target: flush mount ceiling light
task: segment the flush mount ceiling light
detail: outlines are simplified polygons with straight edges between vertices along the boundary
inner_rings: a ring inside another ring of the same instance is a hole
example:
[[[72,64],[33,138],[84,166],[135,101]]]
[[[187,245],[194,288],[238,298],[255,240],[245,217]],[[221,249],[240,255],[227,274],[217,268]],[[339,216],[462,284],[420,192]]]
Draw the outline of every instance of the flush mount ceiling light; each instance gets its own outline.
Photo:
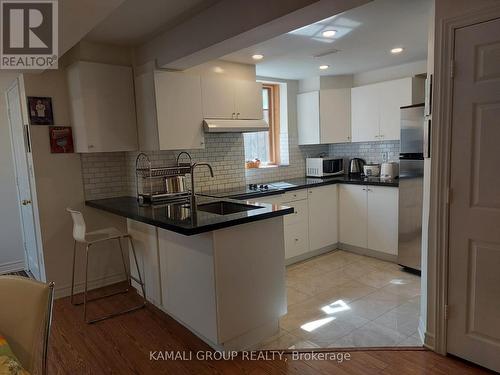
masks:
[[[402,53],[404,50],[404,48],[400,47],[396,47],[390,50],[391,54],[397,55],[398,54]]]
[[[320,65],[319,68],[321,70],[325,70],[329,68],[329,65]]]
[[[262,60],[264,56],[261,54],[254,54],[253,56],[252,54],[252,59],[257,60]]]
[[[337,32],[336,30],[326,30],[322,32],[322,36],[328,38],[330,38],[334,36]]]

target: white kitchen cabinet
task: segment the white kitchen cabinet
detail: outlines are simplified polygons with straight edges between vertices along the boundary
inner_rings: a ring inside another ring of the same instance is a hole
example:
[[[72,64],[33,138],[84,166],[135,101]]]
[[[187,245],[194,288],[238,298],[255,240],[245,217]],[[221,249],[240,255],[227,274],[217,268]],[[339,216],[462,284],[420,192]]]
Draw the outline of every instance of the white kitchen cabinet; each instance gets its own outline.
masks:
[[[400,107],[420,103],[424,101],[424,79],[417,77],[408,77],[400,79],[388,81],[352,88],[351,93],[351,115],[352,141],[357,142],[387,140],[400,140]]]
[[[320,144],[320,131],[319,127],[320,119],[319,96],[319,91],[313,91],[315,92],[302,93],[297,95],[297,112],[298,134],[298,141],[299,145]]]
[[[374,250],[392,255],[397,255],[398,241],[398,189],[393,187],[370,186],[358,185],[341,185],[339,195],[339,227],[340,231],[339,236],[339,242],[349,245],[364,249]]]
[[[378,251],[394,255],[398,255],[398,206],[399,202],[398,197],[399,189],[391,187],[367,186],[368,197],[367,212],[367,248]]]
[[[203,77],[201,80],[202,96],[203,114],[204,118],[211,118],[230,119],[234,117],[235,113],[235,94],[234,86],[230,79],[211,77]]]
[[[352,142],[374,141],[377,140],[380,132],[379,127],[380,120],[379,115],[379,104],[377,96],[378,86],[374,85],[368,85],[351,89],[351,118]]]
[[[350,142],[351,132],[351,96],[350,89],[328,89],[326,90],[316,91],[298,94],[297,99],[297,108],[299,139],[299,145],[314,144],[326,144]]]
[[[350,245],[362,248],[367,248],[367,197],[366,186],[362,185],[346,185],[348,184],[339,186],[339,242]]]
[[[338,185],[330,185],[308,189],[309,230],[309,247],[311,251],[321,249],[334,244],[338,242]]]
[[[246,119],[250,120],[255,119],[263,119],[263,103],[262,84],[258,82],[241,80],[234,80],[235,96],[235,105],[236,117],[239,119]]]
[[[134,95],[133,73],[131,67],[80,61],[73,64],[67,69],[67,79],[74,137],[75,151],[79,153],[102,152],[133,151],[138,150],[136,113]]]
[[[204,148],[203,118],[201,88],[201,80],[199,76],[189,74],[156,70],[144,73],[136,77],[137,112],[138,122],[139,144],[141,150],[175,150]]]
[[[203,117],[213,119],[254,119],[258,120],[263,118],[262,88],[262,84],[258,82],[214,77],[202,77],[201,81],[203,112]]]

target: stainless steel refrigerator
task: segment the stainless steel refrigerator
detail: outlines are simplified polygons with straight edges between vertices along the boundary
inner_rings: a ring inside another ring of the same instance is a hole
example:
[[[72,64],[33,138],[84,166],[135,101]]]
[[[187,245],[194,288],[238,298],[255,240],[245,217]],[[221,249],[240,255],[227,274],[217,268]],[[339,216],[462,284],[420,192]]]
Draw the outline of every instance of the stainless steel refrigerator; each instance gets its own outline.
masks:
[[[403,266],[415,270],[421,271],[421,250],[423,194],[424,159],[424,150],[427,146],[424,114],[424,103],[401,108],[400,168],[399,179],[399,225],[398,248],[398,263]]]

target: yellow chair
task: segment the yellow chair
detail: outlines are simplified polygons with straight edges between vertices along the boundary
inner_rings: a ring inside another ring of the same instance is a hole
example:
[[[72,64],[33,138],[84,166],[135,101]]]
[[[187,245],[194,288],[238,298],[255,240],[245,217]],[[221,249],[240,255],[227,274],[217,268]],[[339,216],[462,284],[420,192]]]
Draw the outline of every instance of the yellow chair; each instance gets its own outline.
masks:
[[[25,369],[33,374],[47,374],[47,355],[52,311],[54,283],[46,284],[28,278],[15,276],[0,276],[0,332],[7,340],[12,350]]]

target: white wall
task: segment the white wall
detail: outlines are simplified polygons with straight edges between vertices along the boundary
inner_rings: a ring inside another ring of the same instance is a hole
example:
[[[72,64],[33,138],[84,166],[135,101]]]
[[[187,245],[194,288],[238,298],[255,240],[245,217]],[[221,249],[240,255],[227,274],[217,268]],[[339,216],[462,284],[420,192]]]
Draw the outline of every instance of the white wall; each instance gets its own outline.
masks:
[[[50,154],[48,126],[31,126],[32,148],[45,264],[47,281],[55,281],[57,297],[68,295],[70,288],[73,244],[72,233],[72,220],[66,210],[67,206],[84,210],[89,230],[110,226],[114,226],[121,230],[127,229],[125,219],[93,209],[85,208],[80,154]],[[61,70],[53,70],[38,74],[24,74],[26,96],[46,96],[52,98],[55,125],[71,126],[66,78],[65,72]],[[91,250],[89,270],[90,286],[95,287],[123,280],[123,268],[116,243],[97,246]],[[81,290],[83,281],[84,251],[80,250],[77,260],[77,268],[76,277],[77,289]]]
[[[420,61],[412,62],[408,63],[384,68],[360,73],[354,74],[353,79],[353,87],[356,87],[373,83],[397,79],[427,73],[427,60],[422,60]]]
[[[25,260],[24,254],[19,207],[19,202],[15,180],[15,170],[11,145],[11,140],[5,95],[5,91],[16,78],[18,74],[8,73],[0,73],[0,91],[3,95],[0,99],[0,274],[23,269]]]

